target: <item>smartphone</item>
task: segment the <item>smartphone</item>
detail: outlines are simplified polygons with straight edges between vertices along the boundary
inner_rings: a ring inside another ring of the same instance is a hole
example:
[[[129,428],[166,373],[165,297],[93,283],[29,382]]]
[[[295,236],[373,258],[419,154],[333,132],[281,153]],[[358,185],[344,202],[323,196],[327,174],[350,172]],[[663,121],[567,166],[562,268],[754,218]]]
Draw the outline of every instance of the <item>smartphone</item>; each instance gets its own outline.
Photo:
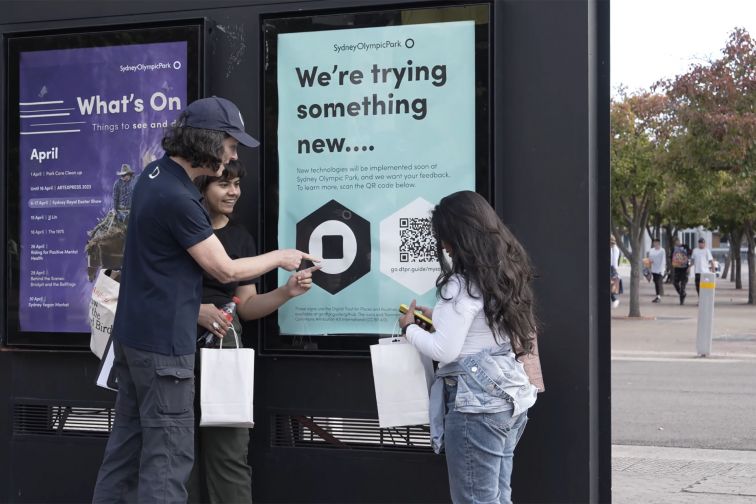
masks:
[[[313,267],[315,264],[310,260],[306,259],[302,259],[300,263],[300,265],[297,271],[302,271],[309,268]]]
[[[422,311],[416,310],[414,314],[415,316],[415,322],[421,327],[427,331],[429,331],[432,329],[433,323],[431,319],[422,314]],[[404,304],[400,304],[399,311],[403,314],[407,313],[409,309],[408,305]]]

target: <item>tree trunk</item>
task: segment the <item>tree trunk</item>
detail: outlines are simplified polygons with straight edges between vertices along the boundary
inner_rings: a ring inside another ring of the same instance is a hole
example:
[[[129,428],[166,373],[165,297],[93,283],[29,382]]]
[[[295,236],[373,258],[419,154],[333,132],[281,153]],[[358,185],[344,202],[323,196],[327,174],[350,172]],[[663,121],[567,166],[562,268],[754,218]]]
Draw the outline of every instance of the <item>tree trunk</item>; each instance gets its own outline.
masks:
[[[756,258],[754,254],[754,250],[756,247],[756,238],[754,235],[754,229],[750,223],[745,227],[747,246],[748,276],[748,304],[756,304]]]
[[[754,255],[754,247],[753,240],[749,240],[747,256],[749,272],[748,277],[749,290],[748,291],[748,304],[756,304],[756,258]]]
[[[732,253],[732,237],[731,233],[728,234],[729,242],[729,249],[727,254],[725,257],[725,262],[721,276],[722,280],[727,279],[728,273],[730,272],[730,268],[732,261],[733,254]]]
[[[731,254],[731,262],[732,260],[730,275],[730,281],[734,282],[735,280],[735,272],[736,256],[736,252],[733,243],[733,239],[731,234],[730,252]]]
[[[731,267],[730,274],[730,281],[735,282],[735,275],[736,257],[738,252],[735,241],[736,239],[736,233],[731,231],[730,235],[730,244],[729,242],[730,250]]]
[[[643,236],[643,232],[632,232],[636,230],[631,230],[630,236],[632,251],[631,257],[629,257],[631,266],[630,283],[630,288],[629,317],[640,317],[640,297],[639,293],[642,267],[643,252],[642,248]]]
[[[733,254],[733,271],[736,289],[742,289],[741,266],[741,257],[740,250],[743,234],[742,230],[738,229],[731,233],[731,250]]]

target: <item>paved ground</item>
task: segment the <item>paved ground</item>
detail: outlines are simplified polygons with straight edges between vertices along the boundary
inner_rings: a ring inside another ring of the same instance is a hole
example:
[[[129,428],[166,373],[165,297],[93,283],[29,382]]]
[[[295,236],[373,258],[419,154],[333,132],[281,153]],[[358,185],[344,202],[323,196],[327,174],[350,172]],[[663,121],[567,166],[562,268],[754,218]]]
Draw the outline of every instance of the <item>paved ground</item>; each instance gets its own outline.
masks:
[[[678,297],[671,284],[665,285],[665,295],[659,304],[650,303],[654,293],[653,284],[641,279],[641,319],[627,319],[629,304],[629,269],[621,266],[620,274],[624,276],[625,294],[621,296],[621,305],[612,311],[612,353],[628,357],[634,355],[640,356],[658,355],[688,357],[695,349],[697,322],[697,295],[692,281],[688,284],[686,304],[680,307]],[[715,355],[720,356],[751,354],[756,357],[756,306],[747,305],[747,293],[745,289],[737,291],[729,280],[718,279],[715,295],[714,334],[712,350]],[[745,286],[747,277],[747,270],[742,273]]]
[[[613,504],[753,504],[756,500],[756,452],[750,451],[685,449],[614,445],[613,450]]]
[[[641,319],[627,319],[628,292],[623,296],[620,307],[612,311],[612,380],[613,502],[624,504],[648,503],[723,504],[756,503],[756,306],[746,305],[746,292],[736,290],[728,280],[717,280],[712,356],[705,358],[697,358],[695,350],[697,315],[695,286],[690,282],[686,306],[680,306],[672,285],[665,286],[667,294],[659,304],[652,304],[653,285],[641,280]],[[629,285],[629,270],[620,269],[627,289]]]
[[[613,443],[623,445],[640,445],[727,450],[753,450],[756,457],[756,359],[739,360],[734,358],[706,359],[674,359],[632,360],[615,359],[612,364],[613,374],[612,430]]]

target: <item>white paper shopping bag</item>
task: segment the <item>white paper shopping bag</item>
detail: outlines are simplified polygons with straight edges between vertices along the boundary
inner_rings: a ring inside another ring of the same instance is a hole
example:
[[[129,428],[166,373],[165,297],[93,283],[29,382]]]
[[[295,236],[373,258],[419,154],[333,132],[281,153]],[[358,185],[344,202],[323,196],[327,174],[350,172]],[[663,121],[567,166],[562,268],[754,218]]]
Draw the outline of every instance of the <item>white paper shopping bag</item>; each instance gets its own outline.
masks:
[[[109,339],[99,366],[96,381],[97,386],[114,391],[118,390],[117,378],[113,369],[114,357],[114,352],[113,339],[111,335]]]
[[[89,321],[91,329],[90,349],[98,358],[102,359],[111,333],[118,300],[120,286],[119,282],[109,276],[108,270],[101,269],[92,290],[89,312]]]
[[[254,349],[248,348],[239,348],[238,336],[234,330],[237,348],[201,348],[200,353],[201,384],[200,389],[201,426],[253,428]]]
[[[429,424],[429,379],[432,379],[432,363],[428,358],[424,360],[418,351],[403,338],[384,338],[379,344],[370,346],[379,421],[380,428]]]

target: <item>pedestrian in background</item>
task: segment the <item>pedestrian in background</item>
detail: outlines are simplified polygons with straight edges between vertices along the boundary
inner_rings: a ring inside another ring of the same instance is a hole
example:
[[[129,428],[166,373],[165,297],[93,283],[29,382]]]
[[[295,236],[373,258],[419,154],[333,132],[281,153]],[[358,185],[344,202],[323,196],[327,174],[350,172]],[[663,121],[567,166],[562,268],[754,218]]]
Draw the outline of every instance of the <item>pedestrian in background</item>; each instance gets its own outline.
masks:
[[[484,198],[472,191],[461,191],[443,198],[432,212],[431,225],[436,242],[441,271],[437,284],[438,301],[434,308],[418,307],[433,320],[435,332],[428,332],[414,322],[415,300],[399,323],[408,341],[422,353],[440,362],[431,393],[431,438],[436,453],[445,445],[451,496],[454,503],[511,503],[511,477],[514,451],[527,422],[527,410],[535,403],[537,390],[530,382],[518,357],[532,352],[537,326],[533,311],[534,300],[531,285],[534,276],[527,253]],[[444,255],[444,250],[451,258],[451,265]]]
[[[689,278],[690,260],[690,252],[687,246],[682,244],[679,239],[675,239],[671,260],[672,265],[673,283],[675,289],[679,295],[680,305],[684,304],[686,296],[686,286]]]
[[[622,282],[618,272],[620,253],[620,249],[616,244],[616,240],[614,236],[610,234],[610,296],[612,308],[617,308],[620,303],[619,295],[622,293]]]
[[[655,288],[655,296],[652,301],[654,304],[660,302],[663,289],[663,276],[666,270],[666,252],[661,246],[659,238],[654,238],[652,241],[652,248],[647,252],[647,256],[650,261],[650,267],[649,267],[653,280]]]
[[[706,246],[706,242],[704,238],[699,238],[698,243],[698,247],[692,252],[691,261],[693,265],[695,277],[695,284],[697,293],[700,295],[700,277],[702,273],[711,272],[714,268],[714,261],[712,253]]]

